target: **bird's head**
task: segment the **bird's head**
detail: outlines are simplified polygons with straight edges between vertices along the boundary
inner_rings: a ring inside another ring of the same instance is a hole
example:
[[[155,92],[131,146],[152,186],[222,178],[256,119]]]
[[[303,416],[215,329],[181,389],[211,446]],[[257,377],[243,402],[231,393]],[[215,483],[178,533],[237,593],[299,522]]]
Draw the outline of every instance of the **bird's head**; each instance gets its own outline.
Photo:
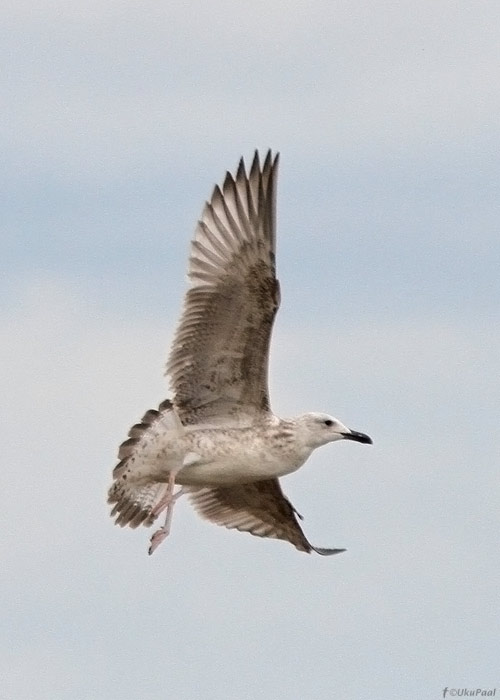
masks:
[[[312,412],[300,416],[297,421],[304,433],[304,437],[309,445],[314,448],[337,440],[346,439],[352,440],[367,444],[372,444],[372,440],[368,435],[348,428],[337,419],[327,414]]]

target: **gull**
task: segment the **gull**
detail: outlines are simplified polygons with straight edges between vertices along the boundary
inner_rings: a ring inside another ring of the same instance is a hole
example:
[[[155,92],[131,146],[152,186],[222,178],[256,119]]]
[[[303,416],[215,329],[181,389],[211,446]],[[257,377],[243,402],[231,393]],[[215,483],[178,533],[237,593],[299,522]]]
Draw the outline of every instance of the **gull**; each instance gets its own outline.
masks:
[[[148,552],[152,553],[170,532],[175,502],[185,493],[200,516],[215,523],[259,536],[286,540],[302,552],[332,555],[346,550],[314,547],[307,539],[297,520],[302,518],[283,494],[278,478],[298,470],[317,447],[343,439],[372,444],[370,436],[351,429],[327,413],[311,412],[289,419],[278,418],[271,410],[268,387],[268,366],[271,331],[281,298],[275,269],[276,227],[276,185],[279,155],[268,151],[262,165],[257,150],[248,173],[242,158],[234,176],[227,171],[222,187],[215,186],[210,201],[206,202],[191,244],[188,271],[189,286],[166,368],[173,397],[146,412],[141,421],[131,427],[126,441],[121,444],[108,497],[116,523],[123,527],[149,526],[165,511],[164,524],[152,535]]]

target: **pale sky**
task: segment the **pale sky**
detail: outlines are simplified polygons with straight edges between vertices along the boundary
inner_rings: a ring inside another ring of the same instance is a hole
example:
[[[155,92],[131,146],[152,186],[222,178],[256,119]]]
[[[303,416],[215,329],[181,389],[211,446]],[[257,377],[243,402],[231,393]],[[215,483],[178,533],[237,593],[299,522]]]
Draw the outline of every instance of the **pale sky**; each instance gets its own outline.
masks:
[[[242,700],[434,700],[448,688],[500,688],[498,592],[500,514],[498,429],[500,385],[499,263],[500,5],[496,2],[225,1],[178,3],[107,1],[70,4],[55,2],[10,2],[1,10],[2,259],[5,265],[0,296],[4,456],[1,598],[4,636],[0,649],[1,697],[35,700],[237,699]],[[180,500],[170,537],[151,558],[146,555],[150,531],[114,528],[105,501],[118,446],[133,423],[168,395],[163,368],[184,295],[188,244],[205,198],[242,155],[249,160],[255,147],[281,151],[278,193],[278,267],[283,299],[273,338],[270,385],[274,411],[283,416],[319,409],[374,437],[374,446],[345,443],[325,446],[297,473],[282,480],[284,490],[304,517],[305,534],[318,546],[348,547],[346,553],[329,559],[300,553],[288,544],[226,530],[202,521]]]

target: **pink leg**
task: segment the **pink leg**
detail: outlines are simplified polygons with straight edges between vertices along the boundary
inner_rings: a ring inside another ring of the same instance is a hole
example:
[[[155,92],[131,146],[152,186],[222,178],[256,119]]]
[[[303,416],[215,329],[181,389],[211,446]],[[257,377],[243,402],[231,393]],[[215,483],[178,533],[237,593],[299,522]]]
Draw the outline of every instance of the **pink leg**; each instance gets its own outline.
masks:
[[[155,518],[167,507],[171,500],[173,495],[173,491],[175,484],[175,473],[169,473],[169,479],[167,483],[167,488],[164,494],[160,500],[151,511],[151,516]]]
[[[152,511],[152,515],[156,517],[158,515],[167,507],[167,510],[164,525],[153,534],[150,541],[150,546],[148,552],[150,556],[164,539],[169,535],[175,501],[184,493],[182,488],[174,494],[173,491],[175,484],[175,472],[170,472],[167,490],[163,497]]]

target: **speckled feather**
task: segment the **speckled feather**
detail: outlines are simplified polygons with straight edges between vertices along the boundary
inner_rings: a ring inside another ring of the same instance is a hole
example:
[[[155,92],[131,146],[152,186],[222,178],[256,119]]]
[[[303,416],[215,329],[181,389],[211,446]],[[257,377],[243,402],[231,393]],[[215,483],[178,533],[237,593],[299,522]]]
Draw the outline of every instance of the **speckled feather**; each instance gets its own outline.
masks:
[[[279,286],[275,270],[275,210],[278,158],[269,151],[261,166],[257,151],[248,174],[241,159],[235,176],[227,173],[222,187],[216,186],[210,200],[205,205],[191,244],[188,272],[190,285],[167,365],[173,399],[164,401],[157,410],[150,410],[129,430],[128,439],[121,444],[108,498],[118,525],[125,526],[152,525],[156,509],[162,505],[169,473],[176,472],[176,483],[183,484],[194,507],[201,516],[217,524],[259,536],[286,540],[301,551],[334,554],[345,550],[314,548],[306,538],[297,520],[298,514],[283,493],[276,477],[297,469],[321,441],[311,448],[295,439],[302,428],[298,421],[282,421],[271,414],[267,376],[271,331],[280,300]],[[260,452],[245,452],[243,433],[236,433],[232,440],[235,461],[227,451],[227,432],[253,428]],[[174,468],[169,449],[178,447],[180,463]],[[240,483],[220,483],[231,475]],[[213,440],[204,430],[220,431]],[[207,463],[212,477],[203,481]],[[204,454],[205,444],[212,444],[212,452]],[[197,470],[199,483],[193,483],[193,469]],[[269,439],[268,449],[262,443],[262,434]]]
[[[215,187],[210,202],[206,203],[192,242],[188,273],[190,284],[185,300],[184,309],[167,364],[175,405],[184,424],[208,422],[225,425],[250,423],[264,411],[270,410],[267,381],[269,347],[273,321],[279,305],[279,285],[275,275],[275,205],[278,156],[273,159],[269,151],[261,168],[256,152],[248,177],[241,159],[235,178],[227,172],[222,189]]]

